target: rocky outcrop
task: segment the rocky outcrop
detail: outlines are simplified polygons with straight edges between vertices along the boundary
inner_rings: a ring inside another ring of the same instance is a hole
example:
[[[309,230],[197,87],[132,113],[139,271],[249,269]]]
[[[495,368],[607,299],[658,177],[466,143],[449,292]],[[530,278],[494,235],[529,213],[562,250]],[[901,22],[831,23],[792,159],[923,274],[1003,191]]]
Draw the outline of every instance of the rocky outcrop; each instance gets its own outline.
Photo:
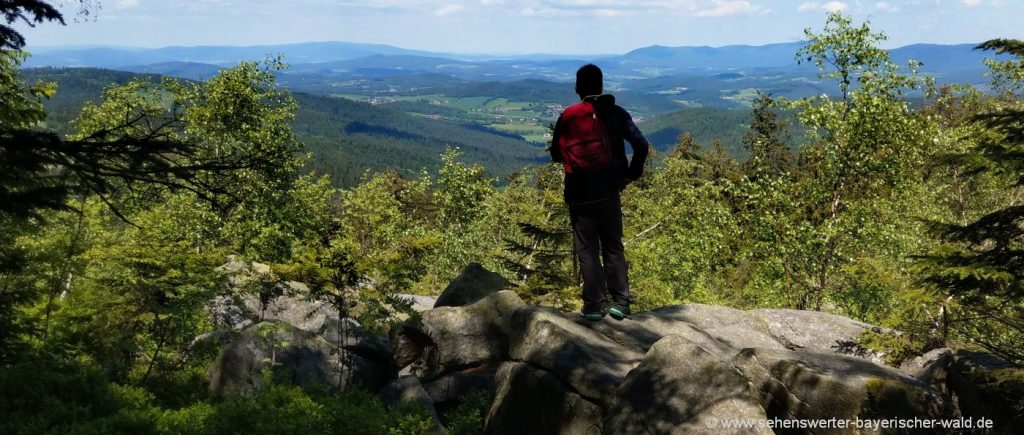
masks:
[[[447,375],[424,385],[424,389],[434,404],[441,404],[455,402],[470,394],[481,391],[495,391],[495,368],[476,370],[467,370]]]
[[[375,392],[394,378],[395,368],[386,347],[382,348],[351,319],[345,319],[351,332],[332,342],[322,336],[279,321],[269,321],[250,326],[239,333],[237,338],[223,348],[208,371],[211,392],[218,395],[227,393],[246,394],[263,387],[268,380],[264,376],[264,369],[269,369],[273,378],[288,381],[296,385],[326,384],[334,389],[345,389],[358,386]]]
[[[396,297],[409,303],[412,310],[419,313],[433,309],[438,298],[428,296],[407,294],[397,294]]]
[[[869,329],[878,330],[882,329],[865,323],[855,321],[848,318],[823,312],[783,309],[760,309],[746,312],[744,316],[751,326],[765,333],[788,349],[824,353],[837,353],[855,356],[880,364],[884,363],[885,355],[870,351],[857,345],[862,332]]]
[[[194,346],[215,344],[220,348],[218,357],[208,370],[211,391],[217,394],[232,393],[248,393],[263,386],[265,382],[263,371],[268,368],[278,380],[284,379],[298,385],[323,384],[335,389],[344,389],[356,386],[376,391],[396,377],[397,369],[386,337],[378,337],[368,333],[353,319],[339,317],[339,313],[328,303],[311,298],[309,289],[302,283],[277,280],[267,265],[232,260],[219,269],[228,275],[232,291],[206,303],[215,330],[195,339]],[[254,288],[264,295],[263,300],[254,293]]]
[[[223,348],[209,372],[214,393],[253,391],[264,381],[263,370],[269,368],[275,377],[301,385],[320,382],[342,390],[357,385],[377,392],[385,403],[412,402],[434,415],[437,433],[444,431],[436,409],[451,409],[460,399],[484,390],[495,395],[485,421],[487,434],[605,434],[772,433],[766,426],[732,429],[711,426],[712,422],[831,419],[990,418],[996,421],[993,433],[1009,433],[1024,425],[1024,370],[985,354],[939,348],[896,369],[883,364],[885,356],[856,346],[862,333],[879,328],[839,316],[818,312],[774,309],[744,310],[700,304],[679,305],[638,313],[623,321],[585,321],[576,314],[525,304],[513,291],[501,290],[507,283],[473,264],[437,299],[436,308],[426,309],[429,300],[418,300],[421,312],[391,332],[390,338],[371,336],[352,319],[340,318],[329,308],[288,290],[271,303],[259,305],[260,315],[252,318],[255,300],[215,305],[227,328],[196,340]],[[858,433],[855,429],[795,430],[786,433]]]
[[[707,421],[734,419],[766,419],[765,411],[757,400],[753,386],[730,362],[719,358],[720,353],[707,350],[682,336],[669,335],[655,343],[639,365],[628,374],[623,383],[615,392],[615,402],[607,414],[604,427],[606,433],[700,433],[708,430]],[[732,432],[772,434],[771,430],[764,428]]]
[[[443,375],[484,366],[496,366],[508,358],[510,336],[512,335],[511,318],[514,311],[524,305],[521,299],[512,291],[501,291],[468,306],[436,308],[422,313],[419,320],[407,322],[391,336],[392,349],[397,364],[423,380],[434,380]]]
[[[945,403],[937,391],[920,381],[905,375],[895,369],[875,364],[865,360],[843,355],[783,350],[745,349],[733,358],[732,363],[758,391],[756,396],[768,417],[811,420],[835,418],[852,420],[858,418],[939,418],[946,415]]]
[[[258,263],[245,263],[233,258],[229,262],[217,269],[227,275],[231,291],[209,301],[206,306],[215,330],[224,331],[239,331],[261,321],[280,321],[309,332],[320,333],[326,328],[329,319],[338,319],[337,311],[326,302],[313,299],[309,289],[305,284],[294,281],[281,281],[272,272],[269,265]]]
[[[937,349],[904,364],[901,369],[934,387],[943,395],[947,402],[959,415],[977,420],[983,418],[990,419],[995,422],[993,433],[1019,433],[1019,428],[1024,427],[1024,368],[1010,363],[988,354],[963,350]]]
[[[628,372],[639,362],[643,355],[641,349],[616,343],[598,332],[562,313],[546,308],[531,306],[518,309],[512,316],[514,334],[510,355],[514,360],[524,362],[535,368],[544,370],[565,383],[567,387],[581,396],[595,403],[606,405],[612,391],[622,382]]]
[[[487,418],[486,434],[601,434],[603,415],[601,408],[574,391],[559,378],[549,372],[521,362],[509,362],[502,365],[497,372],[497,388],[494,401]]]
[[[399,403],[410,403],[419,405],[433,413],[433,402],[419,380],[413,376],[403,376],[396,379],[383,388],[378,395],[385,404],[392,405]]]
[[[730,432],[708,426],[708,422],[732,419],[895,418],[937,418],[957,415],[947,399],[933,385],[876,362],[880,355],[850,350],[862,331],[872,326],[829,314],[786,310],[740,310],[704,305],[681,305],[635,314],[630,320],[589,322],[576,315],[533,306],[517,309],[512,315],[511,362],[502,366],[497,375],[497,395],[488,416],[487,431],[495,434],[531,432],[561,434],[592,433],[689,433]],[[767,427],[738,429],[735,433],[771,433]],[[522,421],[525,414],[536,421]]]
[[[511,283],[499,274],[489,271],[478,263],[470,263],[444,290],[437,299],[434,308],[448,306],[457,307],[471,304],[491,294],[510,287]]]

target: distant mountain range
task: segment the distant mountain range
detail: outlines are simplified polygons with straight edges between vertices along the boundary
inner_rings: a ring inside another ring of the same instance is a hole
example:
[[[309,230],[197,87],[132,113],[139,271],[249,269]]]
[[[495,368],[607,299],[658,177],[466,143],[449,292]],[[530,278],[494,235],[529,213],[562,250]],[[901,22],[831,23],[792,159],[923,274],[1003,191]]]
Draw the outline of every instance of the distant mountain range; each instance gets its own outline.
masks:
[[[222,66],[234,64],[242,60],[259,60],[269,55],[284,54],[289,62],[300,63],[315,63],[351,59],[375,55],[435,55],[428,52],[404,49],[387,45],[338,42],[312,42],[280,45],[236,46],[174,46],[158,48],[138,48],[93,46],[83,47],[42,47],[29,49],[32,56],[25,66],[60,66],[118,68],[133,65],[146,65],[173,62],[184,62],[203,63]]]
[[[287,73],[338,76],[395,76],[434,73],[470,80],[508,80],[537,79],[570,81],[576,68],[587,61],[601,65],[612,82],[680,75],[716,75],[724,72],[805,74],[815,72],[812,64],[797,65],[795,55],[803,43],[781,43],[758,46],[734,45],[719,47],[697,46],[669,47],[657,45],[638,49],[619,55],[575,56],[542,54],[509,56],[452,54],[412,50],[387,45],[337,42],[312,42],[285,45],[168,47],[158,48],[90,47],[39,48],[31,50],[33,56],[26,61],[24,67],[97,67],[144,73],[164,74],[193,78],[207,78],[221,68],[245,60],[258,60],[270,55],[282,54],[291,67]],[[915,44],[890,50],[891,57],[898,64],[905,65],[910,58],[923,62],[923,72],[960,82],[965,77],[978,77],[985,67],[982,61],[992,53],[973,50],[974,44],[945,45]]]

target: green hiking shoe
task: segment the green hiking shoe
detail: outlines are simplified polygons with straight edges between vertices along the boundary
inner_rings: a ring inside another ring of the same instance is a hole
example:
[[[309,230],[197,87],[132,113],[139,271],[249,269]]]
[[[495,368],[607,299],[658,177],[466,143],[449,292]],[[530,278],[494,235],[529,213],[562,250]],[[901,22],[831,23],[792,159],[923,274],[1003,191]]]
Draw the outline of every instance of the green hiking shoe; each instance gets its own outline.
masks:
[[[625,305],[616,303],[611,306],[608,310],[608,314],[613,318],[617,320],[622,320],[629,317],[631,313],[631,311],[628,305]]]
[[[597,321],[601,320],[605,316],[606,312],[603,308],[599,306],[593,307],[589,307],[585,305],[581,310],[580,316],[585,319],[591,321]]]

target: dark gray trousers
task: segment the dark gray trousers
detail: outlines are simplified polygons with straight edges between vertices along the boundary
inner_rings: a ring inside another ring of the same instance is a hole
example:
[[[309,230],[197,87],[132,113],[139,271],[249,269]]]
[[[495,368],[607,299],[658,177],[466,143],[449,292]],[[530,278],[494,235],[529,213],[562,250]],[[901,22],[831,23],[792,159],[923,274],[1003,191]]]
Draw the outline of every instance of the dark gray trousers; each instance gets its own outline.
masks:
[[[617,194],[606,200],[593,203],[569,205],[570,218],[572,225],[574,245],[580,264],[583,282],[583,300],[586,308],[593,309],[607,300],[610,295],[612,302],[629,305],[630,301],[628,278],[628,266],[624,255],[623,236],[623,222],[620,199]]]

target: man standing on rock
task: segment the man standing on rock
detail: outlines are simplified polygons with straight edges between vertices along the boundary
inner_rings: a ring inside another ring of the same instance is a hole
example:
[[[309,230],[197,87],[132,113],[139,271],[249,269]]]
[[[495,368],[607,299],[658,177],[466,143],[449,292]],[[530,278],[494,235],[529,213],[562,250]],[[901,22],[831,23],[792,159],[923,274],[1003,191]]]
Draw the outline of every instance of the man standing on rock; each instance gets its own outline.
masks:
[[[575,90],[582,101],[565,109],[556,123],[550,152],[554,161],[562,163],[565,170],[564,198],[569,208],[575,250],[580,262],[583,280],[583,307],[580,315],[589,320],[601,320],[606,313],[619,320],[629,316],[631,302],[623,243],[623,223],[620,198],[620,193],[629,183],[638,179],[642,174],[649,145],[627,111],[615,104],[614,96],[603,93],[603,73],[596,65],[587,64],[577,70]],[[633,152],[632,162],[628,159],[625,150],[625,141],[629,142]]]

